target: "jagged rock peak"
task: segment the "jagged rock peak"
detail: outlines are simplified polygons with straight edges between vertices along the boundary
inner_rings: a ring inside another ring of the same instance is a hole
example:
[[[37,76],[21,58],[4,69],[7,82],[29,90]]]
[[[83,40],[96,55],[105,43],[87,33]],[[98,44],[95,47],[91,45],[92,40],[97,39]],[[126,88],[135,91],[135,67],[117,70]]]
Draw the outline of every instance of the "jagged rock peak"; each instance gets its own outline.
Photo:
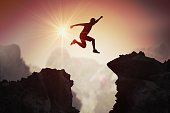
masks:
[[[70,80],[70,75],[63,70],[59,70],[47,68],[43,69],[39,72],[35,72],[31,75],[26,78],[22,78],[21,80],[15,81],[11,81],[9,82],[5,80],[1,82],[0,83],[0,109],[0,113],[78,113],[79,111],[73,107],[72,106],[72,95],[71,88],[73,84],[73,80]]]

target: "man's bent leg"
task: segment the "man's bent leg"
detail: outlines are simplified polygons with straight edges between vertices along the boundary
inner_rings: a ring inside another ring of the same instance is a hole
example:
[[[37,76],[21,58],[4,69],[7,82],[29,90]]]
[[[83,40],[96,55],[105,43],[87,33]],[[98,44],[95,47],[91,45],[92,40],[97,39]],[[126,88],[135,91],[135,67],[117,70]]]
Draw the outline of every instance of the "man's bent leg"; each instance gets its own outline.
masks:
[[[71,45],[75,44],[76,42],[80,47],[85,48],[86,47],[86,43],[85,40],[81,40],[81,42],[78,42],[75,38],[71,43]]]
[[[84,39],[83,41],[81,38],[81,42],[76,41],[76,42],[80,47],[85,48],[86,47],[86,43]]]

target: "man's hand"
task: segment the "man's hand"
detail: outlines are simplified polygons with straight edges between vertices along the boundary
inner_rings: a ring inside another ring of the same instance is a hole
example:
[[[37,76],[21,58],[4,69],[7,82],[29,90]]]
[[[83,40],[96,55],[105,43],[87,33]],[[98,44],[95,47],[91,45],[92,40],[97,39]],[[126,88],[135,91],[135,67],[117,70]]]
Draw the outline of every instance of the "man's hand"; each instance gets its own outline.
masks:
[[[72,29],[74,26],[75,25],[71,25],[70,28]]]
[[[102,18],[104,17],[102,16],[96,20],[95,23],[95,24]]]

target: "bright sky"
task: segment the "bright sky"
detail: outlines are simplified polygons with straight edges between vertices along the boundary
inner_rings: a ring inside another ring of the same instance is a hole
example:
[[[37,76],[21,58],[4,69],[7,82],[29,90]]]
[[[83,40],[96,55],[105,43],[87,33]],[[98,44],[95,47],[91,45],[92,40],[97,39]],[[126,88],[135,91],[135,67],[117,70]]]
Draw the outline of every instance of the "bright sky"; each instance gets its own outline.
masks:
[[[27,64],[31,64],[39,66],[44,67],[47,59],[52,51],[57,47],[66,48],[69,52],[71,56],[76,57],[82,57],[94,59],[102,63],[106,63],[121,54],[125,54],[133,51],[139,48],[146,48],[155,43],[153,39],[154,35],[153,31],[154,32],[159,24],[159,23],[149,11],[141,5],[135,2],[123,2],[111,0],[31,0],[27,1],[23,0],[15,0],[11,1],[6,1],[1,3],[2,7],[1,8],[1,17],[0,30],[1,44],[6,44],[17,43],[21,48],[22,56]],[[75,39],[79,40],[79,35],[83,27],[76,27],[72,29],[68,28],[73,24],[88,22],[93,17],[97,19],[101,16],[103,17],[92,29],[89,35],[90,36],[96,39],[96,48],[102,53],[98,54],[94,54],[92,51],[92,47],[90,42],[87,42],[87,46],[85,50],[76,45],[70,46],[71,41],[75,38]],[[58,29],[63,26],[67,34],[64,36],[58,35]]]

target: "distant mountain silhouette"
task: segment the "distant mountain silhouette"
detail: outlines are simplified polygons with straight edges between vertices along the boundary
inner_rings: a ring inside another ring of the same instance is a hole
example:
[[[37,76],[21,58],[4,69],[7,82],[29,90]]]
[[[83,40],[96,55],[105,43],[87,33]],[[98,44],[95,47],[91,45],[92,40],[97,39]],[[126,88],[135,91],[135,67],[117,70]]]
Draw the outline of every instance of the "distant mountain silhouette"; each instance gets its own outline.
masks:
[[[117,74],[118,78],[118,80],[116,81],[118,93],[116,95],[117,99],[113,109],[110,113],[169,113],[170,111],[170,60],[164,63],[160,63],[160,62],[152,58],[146,57],[144,53],[142,52],[138,52],[140,53],[133,52],[133,53],[125,55],[120,55],[120,57],[112,61],[107,64],[110,69],[115,73]]]
[[[5,80],[1,82],[0,83],[0,113],[78,113],[79,111],[73,107],[72,106],[72,96],[71,87],[73,86],[73,82],[74,81],[70,80],[70,75],[68,74],[63,70],[59,70],[46,68],[47,69],[42,69],[40,73],[35,72],[30,76],[26,77],[28,78],[23,78],[19,81],[15,82],[13,81],[9,82]]]
[[[25,63],[23,59],[21,57],[21,53],[20,49],[18,45],[12,44],[13,45],[5,46],[0,46],[0,81],[4,79],[9,80],[17,80],[23,78],[21,77],[25,77],[31,74],[29,70],[29,68]]]

